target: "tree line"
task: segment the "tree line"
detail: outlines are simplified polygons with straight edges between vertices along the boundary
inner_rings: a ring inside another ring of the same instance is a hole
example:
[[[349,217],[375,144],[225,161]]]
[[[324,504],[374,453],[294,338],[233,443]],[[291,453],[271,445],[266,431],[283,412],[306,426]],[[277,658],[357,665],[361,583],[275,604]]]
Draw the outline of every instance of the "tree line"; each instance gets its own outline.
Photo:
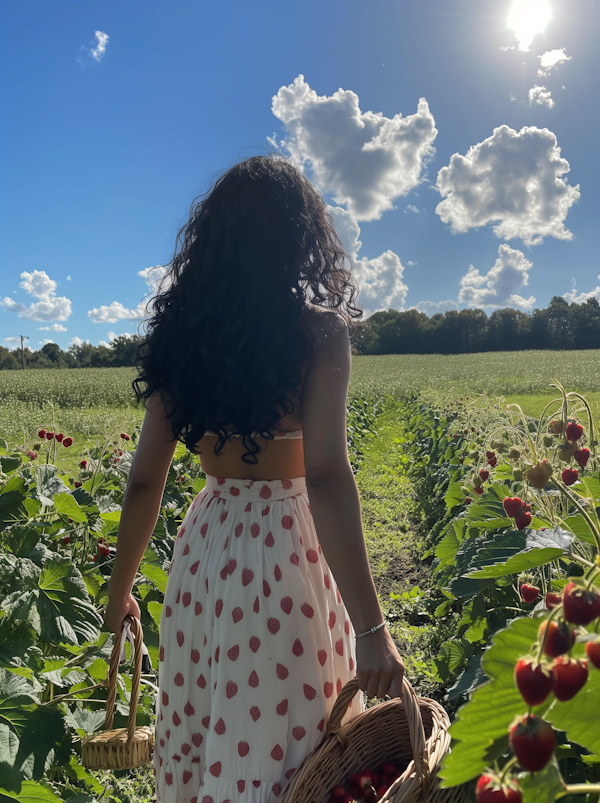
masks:
[[[351,323],[350,334],[353,354],[452,354],[489,351],[513,351],[535,349],[600,349],[600,304],[594,297],[581,304],[570,303],[560,296],[554,296],[546,309],[535,309],[530,314],[511,308],[496,310],[490,315],[479,309],[453,310],[430,317],[415,309],[403,311],[389,310],[375,313],[365,320]],[[133,366],[141,337],[121,335],[107,345],[92,346],[88,343],[72,345],[64,352],[56,343],[48,343],[36,352],[25,348],[25,368],[76,368]],[[12,351],[0,346],[0,369],[22,369],[22,355],[20,350]]]

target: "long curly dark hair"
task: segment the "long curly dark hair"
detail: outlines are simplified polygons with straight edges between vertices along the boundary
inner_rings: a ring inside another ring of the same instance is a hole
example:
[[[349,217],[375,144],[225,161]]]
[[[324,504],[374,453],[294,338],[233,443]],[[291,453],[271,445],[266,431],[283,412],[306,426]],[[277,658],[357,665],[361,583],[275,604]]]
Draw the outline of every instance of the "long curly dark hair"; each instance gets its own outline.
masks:
[[[132,382],[138,401],[159,392],[165,406],[174,436],[192,450],[208,429],[219,435],[214,452],[218,454],[232,434],[223,428],[231,423],[243,438],[245,462],[255,464],[262,449],[251,436],[255,431],[268,440],[273,438],[272,430],[283,414],[293,413],[296,404],[288,399],[289,392],[301,403],[298,389],[302,379],[300,369],[314,355],[315,339],[306,326],[307,303],[339,310],[346,322],[362,316],[362,310],[353,304],[358,288],[346,261],[352,263],[336,233],[322,197],[300,171],[280,154],[252,157],[230,168],[202,195],[192,203],[189,220],[178,233],[174,255],[156,296],[149,301],[150,318],[145,322],[147,335],[138,350],[138,377]]]

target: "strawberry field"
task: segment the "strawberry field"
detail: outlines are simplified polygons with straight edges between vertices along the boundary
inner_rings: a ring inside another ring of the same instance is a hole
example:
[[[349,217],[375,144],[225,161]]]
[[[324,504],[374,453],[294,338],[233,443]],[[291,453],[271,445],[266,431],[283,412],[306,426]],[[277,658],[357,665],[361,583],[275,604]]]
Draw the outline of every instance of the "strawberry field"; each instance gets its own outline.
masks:
[[[349,453],[364,502],[365,532],[381,604],[417,692],[439,699],[451,714],[453,746],[440,772],[444,787],[469,783],[474,801],[598,801],[600,794],[600,488],[597,425],[589,401],[599,390],[591,366],[599,353],[586,351],[588,367],[570,352],[558,355],[555,366],[536,364],[537,378],[528,386],[524,363],[508,377],[510,358],[504,366],[474,359],[462,378],[449,357],[439,358],[440,381],[432,393],[412,357],[413,383],[402,389],[408,366],[383,357],[355,358],[348,410]],[[103,627],[102,617],[127,474],[136,443],[140,414],[135,408],[105,408],[103,428],[69,429],[64,409],[82,417],[86,411],[68,406],[69,394],[43,392],[38,399],[2,384],[5,408],[19,411],[19,428],[5,426],[0,455],[0,803],[17,800],[45,801],[154,800],[150,766],[122,773],[87,770],[80,762],[82,736],[104,728],[107,665],[113,638]],[[133,592],[140,605],[144,635],[153,669],[142,676],[137,723],[152,725],[158,661],[158,626],[175,533],[188,504],[205,484],[198,460],[180,446],[171,465],[158,522],[136,577]],[[129,662],[120,670],[114,727],[126,727],[131,679]],[[529,393],[545,394],[531,417],[509,397]],[[399,511],[400,496],[407,521],[395,530],[384,509]],[[363,787],[364,801],[377,800],[383,790]],[[553,380],[553,371],[570,380],[566,389]],[[373,473],[379,472],[379,486],[370,485]]]

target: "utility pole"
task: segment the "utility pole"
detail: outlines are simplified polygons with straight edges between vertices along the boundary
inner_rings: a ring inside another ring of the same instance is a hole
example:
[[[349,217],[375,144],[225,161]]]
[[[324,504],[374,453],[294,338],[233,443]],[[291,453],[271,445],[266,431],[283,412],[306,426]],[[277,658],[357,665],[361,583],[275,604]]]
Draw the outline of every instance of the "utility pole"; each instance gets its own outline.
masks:
[[[22,362],[22,366],[24,371],[25,369],[25,359],[24,346],[24,342],[25,340],[29,340],[29,337],[27,336],[20,335],[21,342]]]

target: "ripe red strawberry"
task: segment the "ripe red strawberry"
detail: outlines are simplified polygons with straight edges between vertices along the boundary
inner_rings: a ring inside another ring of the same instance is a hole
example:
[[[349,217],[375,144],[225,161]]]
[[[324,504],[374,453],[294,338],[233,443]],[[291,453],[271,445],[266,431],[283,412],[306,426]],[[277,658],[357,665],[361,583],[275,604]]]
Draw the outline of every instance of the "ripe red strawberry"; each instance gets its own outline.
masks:
[[[60,442],[58,443],[62,442],[62,441],[64,437],[63,433],[57,433],[55,436],[56,441]]]
[[[523,503],[521,499],[517,497],[512,498],[508,497],[503,500],[503,506],[507,515],[510,517],[514,517],[518,515],[521,511],[523,507]]]
[[[381,766],[381,772],[387,776],[391,778],[396,778],[400,772],[395,765],[390,761],[385,761]]]
[[[577,481],[578,477],[578,470],[573,468],[564,468],[561,474],[561,478],[564,484],[568,486],[573,485]]]
[[[31,450],[26,453],[27,458],[28,456],[30,460],[34,460],[37,459],[38,455],[38,453],[34,451]]]
[[[548,428],[551,433],[555,435],[560,435],[564,430],[564,424],[562,420],[559,419],[555,419],[550,421]]]
[[[479,471],[479,475],[482,481],[486,481],[489,477],[489,471],[485,470],[486,469],[482,469]]]
[[[544,702],[552,690],[554,682],[553,670],[543,663],[537,663],[529,658],[522,658],[517,663],[515,670],[515,680],[520,693],[526,703],[531,706],[538,705]]]
[[[93,557],[93,562],[97,562],[98,560],[98,553],[95,553]]]
[[[479,495],[481,495],[484,493],[484,489],[480,487],[474,486],[473,488],[473,492]]]
[[[532,585],[527,583],[523,583],[520,588],[521,596],[524,602],[528,603],[532,603],[536,601],[540,594],[540,589]]]
[[[562,603],[562,597],[560,594],[553,592],[548,592],[545,597],[545,604],[547,609],[550,610],[556,607]]]
[[[600,593],[593,587],[587,590],[582,586],[577,585],[572,581],[567,584],[564,590],[563,607],[566,621],[574,624],[586,626],[600,616]]]
[[[518,514],[515,518],[515,524],[518,530],[522,530],[529,526],[531,522],[532,518],[531,513],[527,511]]]
[[[88,460],[83,460],[81,461],[80,461],[79,465],[82,469],[86,469]]]
[[[555,659],[553,666],[554,680],[553,691],[557,699],[561,701],[566,701],[572,699],[586,683],[588,678],[588,666],[586,660],[579,660],[571,659],[566,656],[562,656]]]
[[[585,468],[587,464],[590,457],[590,451],[586,446],[576,452],[573,456],[574,459],[578,464],[581,468]]]
[[[65,437],[63,441],[63,446],[67,447],[67,448],[71,446],[73,443],[73,438],[71,437]]]
[[[509,733],[509,742],[520,766],[528,772],[539,772],[547,765],[551,758],[556,745],[556,739],[554,731],[549,723],[538,718],[525,715],[517,719],[511,727]]]
[[[522,794],[516,781],[511,781],[510,785],[502,784],[498,776],[490,774],[484,774],[479,779],[476,786],[476,799],[477,803],[521,803],[522,799]]]
[[[376,788],[376,792],[379,798],[383,796],[387,791],[389,787],[387,783],[381,783],[383,784],[379,784]]]
[[[77,488],[78,488],[82,486],[82,482],[80,481],[74,481],[74,487]]]
[[[490,450],[486,451],[486,456],[488,460],[488,461],[494,458],[495,456],[495,452],[493,451],[488,451]]]
[[[497,457],[495,456],[488,460],[488,464],[493,468],[496,466],[497,462]]]
[[[62,538],[62,542],[65,544],[69,544],[71,540],[70,536],[65,536]]]
[[[129,435],[125,433],[121,433],[120,436],[123,439],[127,441],[131,440]]]
[[[343,785],[338,785],[332,790],[331,794],[333,798],[338,798],[342,796],[347,794],[346,790]]]
[[[54,437],[55,433],[50,431],[47,431],[46,434],[46,439],[48,440],[52,440]]]
[[[38,437],[42,439],[44,439],[46,435],[46,430],[44,429],[40,429],[38,432]]]
[[[464,502],[465,505],[467,505],[471,504],[473,500],[472,499],[471,497],[465,497]]]
[[[586,645],[586,653],[589,659],[594,666],[598,669],[600,669],[600,637],[596,637],[595,639],[587,642]]]
[[[571,631],[565,622],[558,623],[553,620],[550,621],[546,620],[540,626],[538,633],[538,638],[540,642],[543,640],[543,653],[549,657],[555,658],[569,651],[573,645],[575,640],[575,631]],[[543,637],[547,629],[547,635]]]
[[[584,433],[584,429],[582,425],[578,423],[574,422],[569,422],[566,427],[565,435],[568,440],[574,442],[580,439]]]

